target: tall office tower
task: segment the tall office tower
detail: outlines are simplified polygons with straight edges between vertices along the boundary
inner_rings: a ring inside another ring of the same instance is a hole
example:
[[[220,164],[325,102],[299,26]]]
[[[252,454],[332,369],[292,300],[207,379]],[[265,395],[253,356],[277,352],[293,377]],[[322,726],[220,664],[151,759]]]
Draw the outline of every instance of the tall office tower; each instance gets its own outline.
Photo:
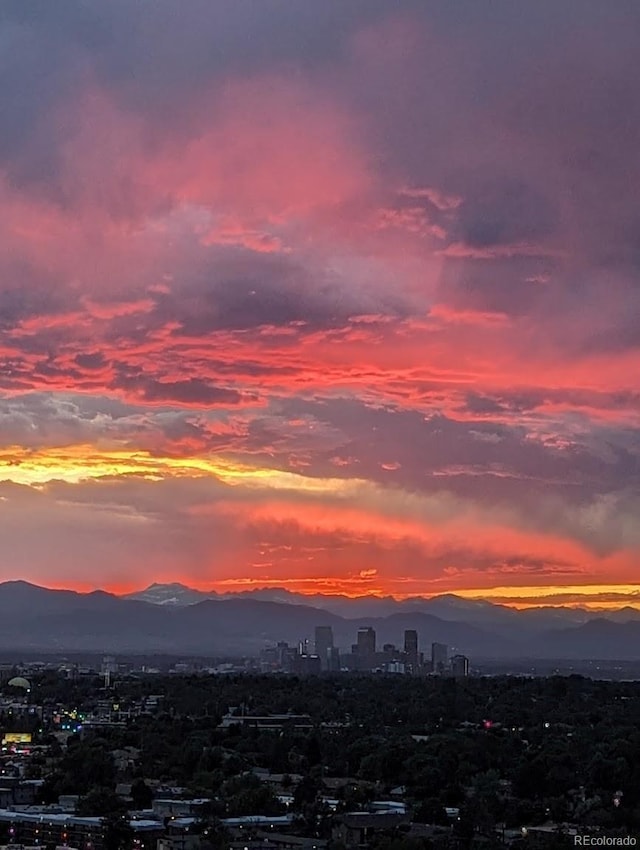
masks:
[[[357,647],[359,655],[370,656],[374,656],[376,649],[376,635],[375,630],[371,627],[364,627],[357,630]]]
[[[451,660],[451,674],[457,678],[463,678],[469,676],[469,658],[463,655],[457,654]]]
[[[104,680],[104,687],[108,689],[111,685],[113,676],[117,670],[117,664],[114,656],[104,656],[101,667],[101,675]]]
[[[404,635],[404,643],[405,665],[409,667],[409,672],[415,673],[418,666],[418,635],[416,630],[405,630]]]
[[[435,642],[432,645],[432,668],[434,673],[441,675],[446,671],[448,663],[448,645]]]
[[[339,650],[337,647],[331,647],[328,653],[328,665],[327,669],[331,672],[340,672],[341,668],[341,662]]]
[[[361,670],[370,670],[375,666],[376,656],[376,634],[373,628],[370,627],[358,628],[356,649],[357,651],[357,668]]]
[[[329,664],[330,652],[333,648],[333,632],[331,626],[315,626],[315,653],[320,659],[321,669],[326,670],[330,669]]]
[[[288,642],[284,641],[279,641],[276,648],[277,650],[277,663],[281,670],[285,668],[286,660],[290,653],[290,648]]]
[[[310,640],[307,638],[298,641],[298,655],[310,655],[311,653]]]

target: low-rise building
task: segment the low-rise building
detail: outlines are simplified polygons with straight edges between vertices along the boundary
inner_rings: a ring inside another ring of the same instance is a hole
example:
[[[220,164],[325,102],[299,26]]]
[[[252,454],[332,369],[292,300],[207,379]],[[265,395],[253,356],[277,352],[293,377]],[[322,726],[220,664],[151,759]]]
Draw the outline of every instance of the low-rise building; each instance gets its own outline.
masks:
[[[262,716],[255,716],[243,714],[237,715],[230,712],[223,716],[222,720],[218,728],[225,729],[235,725],[239,725],[252,727],[262,730],[280,730],[284,727],[290,727],[296,729],[309,729],[313,728],[313,724],[309,715],[288,714],[274,714]]]
[[[256,831],[256,839],[266,842],[268,847],[278,850],[324,850],[328,843],[326,840],[274,832]]]
[[[287,829],[291,827],[294,821],[294,815],[285,815],[272,816],[264,815],[249,815],[237,817],[224,818],[220,821],[223,826],[230,830],[231,834],[238,837],[246,832],[258,829]]]
[[[152,810],[155,816],[161,819],[168,817],[176,817],[197,816],[201,814],[211,802],[211,798],[182,799],[164,798],[154,799],[152,803]]]
[[[11,843],[20,843],[32,846],[60,846],[85,848],[90,845],[93,850],[104,850],[105,830],[105,819],[101,817],[80,817],[64,812],[40,811],[19,811],[4,809],[0,811],[0,827],[7,835]],[[155,850],[156,841],[164,835],[164,823],[156,820],[131,820],[130,825],[134,835],[136,850]]]
[[[394,812],[351,812],[338,817],[332,829],[332,839],[352,848],[367,848],[373,840],[385,835],[393,836],[401,825],[408,823],[408,819],[405,815]]]

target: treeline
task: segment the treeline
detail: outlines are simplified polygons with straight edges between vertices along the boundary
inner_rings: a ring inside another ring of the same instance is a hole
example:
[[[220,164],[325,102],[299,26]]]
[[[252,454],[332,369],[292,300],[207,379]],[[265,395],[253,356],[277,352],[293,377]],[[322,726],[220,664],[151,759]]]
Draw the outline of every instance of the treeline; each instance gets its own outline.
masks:
[[[295,810],[315,823],[327,814],[320,801],[324,777],[351,777],[355,782],[335,792],[344,810],[352,810],[403,785],[416,822],[447,823],[446,807],[460,807],[456,829],[492,834],[501,822],[506,828],[553,821],[631,830],[640,828],[640,683],[595,682],[579,677],[541,679],[493,678],[462,680],[340,675],[314,678],[259,676],[219,677],[165,677],[117,682],[112,696],[122,708],[148,694],[164,696],[157,714],[131,718],[126,727],[73,738],[48,776],[45,793],[51,797],[60,792],[88,794],[98,785],[114,790],[116,781],[138,780],[137,796],[144,796],[143,777],[185,786],[192,795],[212,797],[211,817],[282,811],[278,797],[250,772],[256,768],[303,778],[291,784]],[[278,733],[241,725],[219,729],[221,718],[231,706],[242,707],[243,714],[309,714],[313,728],[302,731],[287,723]],[[126,777],[114,769],[111,752],[129,746],[139,749],[139,758]]]

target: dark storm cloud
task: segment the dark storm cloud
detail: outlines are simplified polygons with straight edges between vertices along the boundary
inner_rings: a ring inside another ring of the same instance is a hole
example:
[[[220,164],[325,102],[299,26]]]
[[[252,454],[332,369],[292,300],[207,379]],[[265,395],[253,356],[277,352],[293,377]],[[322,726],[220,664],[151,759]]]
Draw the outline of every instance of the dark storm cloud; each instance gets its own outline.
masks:
[[[197,417],[188,409],[176,409],[174,396],[181,395],[179,402],[194,406],[216,404],[220,397],[218,393],[207,394],[212,388],[179,388],[168,386],[164,392],[166,405],[155,405],[150,409],[146,403],[126,403],[114,398],[96,395],[68,393],[30,393],[0,397],[0,449],[18,445],[34,449],[100,442],[146,450],[158,450],[173,455],[179,447],[187,444],[194,450],[215,450],[215,429],[219,414],[211,412],[205,418],[200,412]],[[224,405],[235,406],[235,396]],[[228,433],[225,438],[228,445],[230,437]]]
[[[586,412],[601,411],[616,411],[633,410],[640,407],[640,392],[631,391],[605,392],[591,389],[569,388],[558,389],[554,388],[543,388],[524,391],[515,390],[493,394],[470,392],[465,395],[462,408],[472,414],[489,415],[503,413],[516,417],[522,413],[530,413],[537,411],[544,414],[546,406],[555,405],[569,409],[581,409]]]
[[[457,177],[465,162],[458,160],[458,132],[478,121],[478,106],[501,109],[489,118],[545,143],[564,142],[564,166],[620,176],[621,153],[631,153],[638,113],[630,72],[633,62],[634,24],[640,23],[640,14],[635,3],[582,3],[578,18],[573,5],[545,2],[515,7],[503,1],[484,8],[473,2],[455,3],[406,1],[392,4],[375,0],[310,4],[273,0],[220,3],[196,0],[183,4],[173,2],[88,4],[72,0],[24,3],[14,0],[2,4],[6,70],[11,84],[4,86],[3,141],[7,162],[15,158],[45,179],[57,168],[51,157],[65,133],[51,113],[56,104],[73,95],[89,76],[115,94],[127,108],[149,118],[151,127],[161,121],[163,134],[191,133],[189,102],[225,77],[281,68],[310,74],[324,72],[348,61],[355,35],[398,17],[430,32],[431,50],[390,66],[382,85],[363,91],[355,78],[350,81],[359,104],[376,108],[378,133],[396,132],[384,145],[390,158],[399,157],[402,165],[415,163],[414,178]],[[483,128],[474,138],[477,157],[503,180],[514,165],[516,182],[540,161],[532,149],[530,162],[519,160],[521,139],[514,139],[515,149],[500,162]],[[574,50],[567,58],[573,71],[563,83],[560,62],[568,45]],[[166,122],[168,107],[182,120]],[[152,131],[147,139],[151,146],[162,142]],[[403,69],[415,75],[410,86]],[[438,173],[420,171],[436,166]],[[590,50],[595,38],[598,50]]]
[[[150,317],[151,323],[180,322],[180,328],[174,335],[204,335],[217,330],[247,330],[265,326],[284,326],[294,323],[301,323],[310,328],[344,327],[350,317],[378,311],[397,316],[405,315],[407,309],[400,297],[392,293],[373,291],[355,285],[346,278],[319,266],[315,268],[307,266],[300,260],[283,255],[260,254],[240,249],[216,249],[213,254],[201,254],[191,271],[178,280],[169,293],[155,295],[157,306]]]
[[[242,268],[225,272],[224,266],[213,265],[208,272],[191,281],[188,287],[158,299],[157,315],[181,322],[180,333],[203,335],[216,330],[243,330],[266,325],[284,325],[297,321],[323,326],[332,320],[332,305],[312,295],[308,274],[302,269],[298,269],[299,278],[296,282],[295,270],[287,261],[249,258]]]
[[[47,286],[45,282],[30,286],[32,276],[31,272],[25,268],[14,268],[13,273],[0,282],[0,327],[9,328],[22,321],[29,318],[60,313],[64,308],[64,302],[55,291],[51,285]]]
[[[333,475],[354,475],[422,491],[436,490],[441,487],[484,500],[537,499],[542,495],[556,493],[570,501],[589,501],[600,493],[627,489],[639,491],[640,458],[632,447],[638,435],[634,430],[627,437],[615,430],[601,430],[608,449],[605,454],[598,450],[598,439],[576,440],[570,447],[531,437],[536,435],[516,419],[512,425],[480,419],[458,422],[440,414],[427,418],[417,412],[388,407],[373,408],[355,400],[342,398],[315,402],[296,400],[282,402],[283,409],[294,415],[306,414],[329,426],[344,437],[339,454],[352,459],[356,466],[333,467]],[[325,475],[329,473],[331,456],[328,452],[317,457],[310,470]],[[504,408],[500,402],[485,403],[484,408]],[[543,430],[547,427],[543,419],[538,426]]]
[[[143,383],[142,394],[143,400],[152,402],[160,401],[204,405],[208,406],[215,405],[234,405],[240,403],[242,399],[241,394],[234,390],[212,386],[203,381],[194,378],[184,381],[167,382],[149,381]]]
[[[101,352],[77,354],[74,359],[80,368],[92,370],[101,368],[106,364],[106,360]]]
[[[555,232],[557,224],[557,216],[550,201],[537,191],[523,182],[504,178],[495,181],[482,183],[477,187],[464,187],[468,190],[459,211],[458,222],[460,240],[474,247],[502,246],[520,242],[537,243]]]
[[[195,378],[179,381],[162,381],[143,375],[132,375],[130,371],[127,375],[122,374],[114,380],[114,386],[123,389],[141,401],[152,403],[163,402],[167,404],[182,404],[198,406],[231,406],[239,404],[243,401],[243,395],[235,390],[223,387],[214,386],[202,380]]]
[[[146,140],[151,148],[170,136],[192,132],[201,119],[192,104],[230,75],[247,74],[278,67],[328,65],[340,57],[354,32],[367,20],[381,19],[388,13],[383,2],[366,3],[358,0],[349,6],[334,2],[312,5],[270,0],[260,3],[244,0],[228,3],[191,0],[185,5],[167,0],[139,4],[118,0],[100,5],[71,0],[57,2],[9,0],[0,7],[0,24],[3,33],[0,156],[13,184],[40,191],[57,202],[66,203],[70,200],[60,179],[61,151],[69,131],[58,111],[90,82],[106,88],[124,108],[147,118]],[[177,119],[167,123],[167,110]]]
[[[7,170],[10,181],[16,185],[50,185],[58,165],[58,145],[61,136],[56,130],[54,115],[55,109],[67,99],[78,93],[82,80],[82,67],[69,33],[43,32],[37,14],[46,14],[54,8],[51,4],[39,3],[34,4],[6,3],[0,8],[1,50],[0,66],[3,82],[0,95],[1,132],[0,137],[0,161]]]

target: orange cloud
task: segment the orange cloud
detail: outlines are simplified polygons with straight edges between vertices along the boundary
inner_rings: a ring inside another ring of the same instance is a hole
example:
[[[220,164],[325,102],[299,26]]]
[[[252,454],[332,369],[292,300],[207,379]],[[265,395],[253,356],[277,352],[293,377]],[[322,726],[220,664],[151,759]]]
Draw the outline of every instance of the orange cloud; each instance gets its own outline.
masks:
[[[444,27],[420,9],[332,17],[309,30],[302,4],[291,4],[308,42],[244,21],[266,37],[248,55],[219,21],[204,16],[202,33],[185,28],[166,45],[162,25],[138,28],[155,36],[128,56],[109,55],[110,38],[89,51],[75,44],[59,54],[62,78],[8,119],[8,156],[0,158],[0,382],[1,462],[9,482],[40,496],[57,475],[82,501],[88,529],[100,525],[85,483],[140,485],[155,494],[178,479],[188,488],[170,503],[179,519],[182,548],[154,548],[157,574],[208,576],[216,562],[235,584],[286,581],[290,586],[383,589],[488,587],[498,581],[631,580],[639,552],[633,524],[638,473],[637,310],[634,176],[638,171],[632,133],[611,132],[637,119],[608,96],[628,90],[629,58],[612,23],[599,49],[558,54],[528,80],[529,18],[509,32],[509,52],[480,29]],[[124,527],[137,557],[148,542],[129,528],[152,526],[139,491],[121,516],[110,507],[105,552]],[[225,500],[187,499],[200,483],[223,479],[235,494]],[[229,549],[217,554],[205,526],[218,520]],[[482,85],[500,63],[517,65],[498,87]],[[54,499],[39,518],[68,522],[65,509]],[[448,509],[418,511],[414,501],[436,499]],[[39,47],[46,28],[20,22]],[[14,553],[23,556],[33,536],[25,532]],[[238,55],[217,41],[219,31],[228,34]],[[40,81],[38,67],[15,78]],[[138,24],[160,12],[145,9]]]

